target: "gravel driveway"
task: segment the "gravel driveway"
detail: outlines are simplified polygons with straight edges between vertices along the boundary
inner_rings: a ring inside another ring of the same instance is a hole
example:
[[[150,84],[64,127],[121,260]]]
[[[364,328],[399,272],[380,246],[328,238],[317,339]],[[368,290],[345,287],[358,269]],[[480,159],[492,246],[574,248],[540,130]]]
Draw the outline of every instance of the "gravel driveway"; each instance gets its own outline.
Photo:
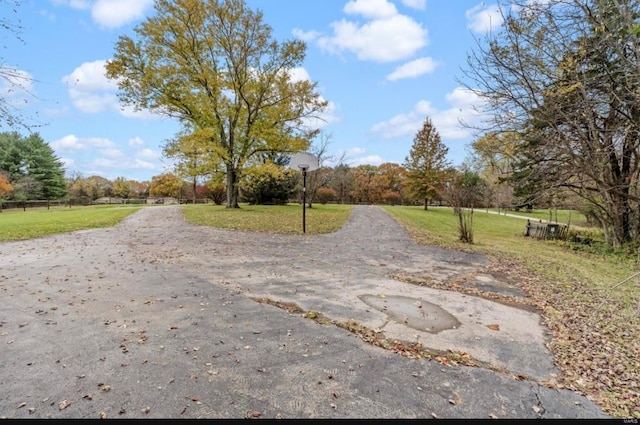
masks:
[[[606,417],[592,401],[574,392],[544,385],[559,373],[545,345],[549,337],[536,312],[466,295],[408,284],[389,278],[394,274],[427,273],[438,282],[461,278],[518,293],[517,282],[504,282],[501,277],[477,274],[488,261],[482,256],[416,245],[384,211],[374,206],[357,206],[341,231],[317,236],[260,234],[207,228],[186,223],[178,206],[144,208],[113,228],[82,231],[23,242],[0,243],[0,417],[13,418],[491,418],[589,418]],[[351,322],[378,331],[379,335],[446,352],[462,353],[477,361],[478,367],[446,364],[435,360],[415,359],[372,345],[335,323]],[[293,313],[277,306],[293,305],[312,316]],[[311,319],[316,312],[327,320],[320,323]]]

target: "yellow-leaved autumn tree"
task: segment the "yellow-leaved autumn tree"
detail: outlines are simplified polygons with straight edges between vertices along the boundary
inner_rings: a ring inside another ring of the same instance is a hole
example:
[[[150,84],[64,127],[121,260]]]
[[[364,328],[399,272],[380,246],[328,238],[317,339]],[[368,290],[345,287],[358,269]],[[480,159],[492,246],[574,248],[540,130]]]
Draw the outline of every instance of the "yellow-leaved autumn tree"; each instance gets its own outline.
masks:
[[[243,0],[156,0],[154,14],[134,29],[135,37],[121,36],[115,46],[115,56],[106,64],[107,76],[117,81],[120,100],[125,104],[178,119],[191,131],[198,134],[191,140],[200,140],[208,163],[221,163],[226,174],[227,208],[238,208],[239,183],[245,168],[260,155],[266,153],[291,153],[306,149],[317,130],[305,126],[308,118],[317,118],[327,104],[316,91],[317,84],[304,78],[295,78],[305,57],[306,45],[302,40],[279,42],[272,37],[272,28],[264,22],[262,12],[250,9]],[[191,161],[191,155],[184,155]]]

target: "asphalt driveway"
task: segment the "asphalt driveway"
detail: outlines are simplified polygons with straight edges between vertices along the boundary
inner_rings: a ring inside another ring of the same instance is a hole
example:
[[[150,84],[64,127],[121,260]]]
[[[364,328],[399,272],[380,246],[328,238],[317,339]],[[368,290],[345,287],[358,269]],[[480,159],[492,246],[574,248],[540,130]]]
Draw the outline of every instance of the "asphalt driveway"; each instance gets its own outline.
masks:
[[[314,236],[260,234],[206,228],[185,223],[178,206],[144,208],[113,228],[83,231],[29,241],[0,244],[0,418],[554,418],[606,418],[599,406],[580,394],[548,385],[559,373],[545,344],[550,337],[536,312],[472,296],[413,285],[392,279],[393,274],[426,274],[440,283],[456,279],[526,298],[516,283],[481,271],[488,261],[482,256],[416,245],[384,211],[374,206],[357,206],[343,229],[333,234]],[[414,358],[372,344],[336,323],[354,323],[386,339],[418,344],[443,353],[460,353],[477,362],[475,367]]]

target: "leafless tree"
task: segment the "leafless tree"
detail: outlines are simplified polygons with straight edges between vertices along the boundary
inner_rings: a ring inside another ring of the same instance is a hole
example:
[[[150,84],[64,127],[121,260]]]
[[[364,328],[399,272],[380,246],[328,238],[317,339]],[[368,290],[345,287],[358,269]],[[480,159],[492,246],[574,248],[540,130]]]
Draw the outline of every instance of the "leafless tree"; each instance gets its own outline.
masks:
[[[533,193],[567,187],[587,201],[611,245],[618,246],[638,236],[635,231],[640,201],[637,190],[640,165],[640,32],[637,17],[640,6],[639,0],[562,0],[540,1],[517,0],[508,2],[500,1],[504,23],[501,28],[479,40],[476,48],[468,57],[468,67],[461,82],[484,100],[485,111],[491,114],[482,127],[486,132],[513,132],[519,135],[517,163],[513,174],[516,188]]]

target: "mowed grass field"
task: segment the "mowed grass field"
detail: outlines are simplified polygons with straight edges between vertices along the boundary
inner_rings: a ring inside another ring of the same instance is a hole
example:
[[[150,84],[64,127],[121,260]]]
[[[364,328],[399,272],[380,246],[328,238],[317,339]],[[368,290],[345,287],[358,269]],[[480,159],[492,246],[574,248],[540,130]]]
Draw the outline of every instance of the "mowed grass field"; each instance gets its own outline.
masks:
[[[102,205],[98,206],[82,206],[69,208],[59,207],[49,209],[41,208],[4,210],[0,215],[0,242],[30,239],[80,230],[113,226],[140,208],[162,208],[161,206],[123,205]],[[289,234],[303,234],[303,208],[298,204],[271,206],[242,204],[240,209],[231,209],[211,204],[188,204],[181,207],[187,221],[200,225],[237,230]],[[313,235],[333,232],[342,227],[354,206],[348,205],[324,205],[318,204],[304,210],[306,234]]]
[[[575,226],[586,227],[588,224],[586,218],[583,214],[576,211],[566,210],[544,209],[533,209],[530,211],[526,210],[512,211],[506,211],[507,214],[511,215],[515,215],[530,219],[533,221],[536,220],[548,221],[572,225]],[[487,211],[504,215],[506,210],[489,209]],[[483,209],[477,209],[478,212],[487,210]]]
[[[454,249],[467,250],[500,256],[508,256],[516,260],[522,260],[523,264],[532,271],[542,274],[548,278],[563,280],[570,278],[591,282],[602,289],[633,274],[637,269],[634,259],[625,259],[617,257],[598,255],[576,252],[560,241],[545,241],[524,237],[527,220],[506,216],[487,213],[482,210],[475,210],[473,216],[474,244],[462,243],[459,239],[457,218],[451,208],[431,208],[426,211],[421,207],[386,207],[382,207],[399,221],[403,222],[415,239],[420,243]],[[563,216],[568,217],[566,211]]]
[[[57,234],[81,230],[114,226],[129,215],[136,211],[143,206],[101,205],[99,206],[78,206],[69,208],[61,207],[54,207],[50,209],[42,208],[28,208],[25,212],[21,209],[13,209],[3,210],[0,214],[0,242],[32,239]]]
[[[238,230],[287,234],[303,234],[303,212],[305,219],[305,233],[310,235],[317,234],[331,233],[341,228],[348,217],[353,207],[352,205],[323,204],[314,204],[312,208],[307,207],[304,212],[301,205],[293,204],[272,206],[258,205],[241,205],[241,209],[228,209],[223,206],[207,204],[191,204],[182,206],[186,220],[194,224]]]

